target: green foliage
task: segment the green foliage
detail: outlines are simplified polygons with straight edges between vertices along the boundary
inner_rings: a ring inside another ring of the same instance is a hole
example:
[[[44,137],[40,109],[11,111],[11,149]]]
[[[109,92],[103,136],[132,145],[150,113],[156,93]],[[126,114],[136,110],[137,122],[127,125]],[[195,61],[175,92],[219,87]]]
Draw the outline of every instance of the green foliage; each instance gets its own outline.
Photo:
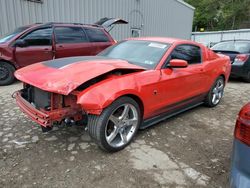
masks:
[[[246,22],[250,22],[250,0],[184,0],[188,3],[196,8],[194,18],[194,25],[193,23],[194,30],[198,30],[203,27],[206,31],[213,30],[239,29],[245,21]]]

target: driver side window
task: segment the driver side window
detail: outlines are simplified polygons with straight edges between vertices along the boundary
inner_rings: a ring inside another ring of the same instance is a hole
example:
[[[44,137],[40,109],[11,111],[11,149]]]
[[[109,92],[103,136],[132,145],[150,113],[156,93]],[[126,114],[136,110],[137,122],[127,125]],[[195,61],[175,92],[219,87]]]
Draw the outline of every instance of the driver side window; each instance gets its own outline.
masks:
[[[52,28],[44,28],[42,29],[38,29],[34,31],[33,31],[21,38],[22,39],[27,43],[27,46],[47,46],[52,45]]]
[[[167,66],[168,65],[170,60],[175,59],[179,59],[187,61],[189,65],[194,64],[198,64],[202,62],[201,51],[200,47],[193,45],[183,44],[185,45],[180,45],[175,48],[172,52],[168,58],[165,66]]]

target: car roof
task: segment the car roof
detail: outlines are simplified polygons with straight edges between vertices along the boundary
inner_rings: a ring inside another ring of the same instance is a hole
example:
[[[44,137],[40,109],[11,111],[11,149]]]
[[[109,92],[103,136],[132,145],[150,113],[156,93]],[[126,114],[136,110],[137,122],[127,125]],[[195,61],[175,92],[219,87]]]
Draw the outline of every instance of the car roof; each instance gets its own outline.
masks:
[[[97,27],[102,28],[102,26],[94,24],[88,24],[78,23],[74,23],[60,22],[50,22],[42,24],[39,26],[51,26],[58,25],[63,26],[61,25],[66,26],[73,26],[71,25],[78,26],[84,26]]]
[[[47,27],[54,26],[77,26],[92,27],[98,28],[102,29],[104,27],[97,25],[93,24],[89,24],[75,23],[54,22],[50,22],[46,23],[36,23],[28,25],[23,26],[28,28],[26,29],[33,28]]]
[[[179,39],[175,38],[161,37],[140,37],[136,38],[129,38],[126,40],[142,40],[146,41],[161,42],[171,44],[176,43],[183,42],[196,44],[197,46],[197,43],[189,40]]]

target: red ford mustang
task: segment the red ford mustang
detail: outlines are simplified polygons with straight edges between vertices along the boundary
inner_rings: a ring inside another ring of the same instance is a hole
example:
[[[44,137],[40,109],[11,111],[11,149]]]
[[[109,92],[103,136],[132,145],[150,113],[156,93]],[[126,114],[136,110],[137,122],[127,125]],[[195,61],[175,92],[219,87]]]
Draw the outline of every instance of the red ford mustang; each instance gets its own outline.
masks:
[[[145,128],[169,117],[204,103],[210,107],[216,106],[222,98],[224,87],[230,74],[231,66],[229,57],[217,54],[203,46],[194,42],[183,40],[167,38],[137,38],[123,41],[107,49],[97,56],[87,57],[78,57],[59,59],[34,64],[16,71],[15,76],[24,83],[24,88],[16,93],[16,101],[21,110],[40,125],[44,131],[50,130],[54,124],[67,123],[81,123],[87,116],[89,134],[98,144],[103,149],[109,151],[117,151],[122,149],[130,143],[139,128]]]

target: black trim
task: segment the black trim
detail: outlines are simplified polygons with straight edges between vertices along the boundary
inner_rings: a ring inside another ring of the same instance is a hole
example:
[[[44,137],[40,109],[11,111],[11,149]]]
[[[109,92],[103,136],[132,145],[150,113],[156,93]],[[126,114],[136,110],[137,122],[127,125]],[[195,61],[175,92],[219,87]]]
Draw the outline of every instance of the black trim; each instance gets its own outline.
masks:
[[[43,65],[54,68],[61,68],[67,65],[73,64],[79,62],[83,63],[84,62],[94,61],[103,60],[114,60],[111,58],[99,56],[77,56],[75,57],[70,57],[57,59],[45,61],[44,60]]]
[[[212,48],[212,52],[213,51],[216,53],[223,53],[221,54],[226,53],[235,54],[239,54],[241,53],[237,51],[223,50],[213,50]]]
[[[169,118],[176,115],[193,108],[198,106],[204,103],[204,100],[207,95],[207,93],[206,93],[188,99],[174,104],[172,104],[166,107],[163,107],[167,110],[165,112],[161,114],[148,119],[145,119],[142,124],[141,123],[140,129],[144,129],[153,125]]]

